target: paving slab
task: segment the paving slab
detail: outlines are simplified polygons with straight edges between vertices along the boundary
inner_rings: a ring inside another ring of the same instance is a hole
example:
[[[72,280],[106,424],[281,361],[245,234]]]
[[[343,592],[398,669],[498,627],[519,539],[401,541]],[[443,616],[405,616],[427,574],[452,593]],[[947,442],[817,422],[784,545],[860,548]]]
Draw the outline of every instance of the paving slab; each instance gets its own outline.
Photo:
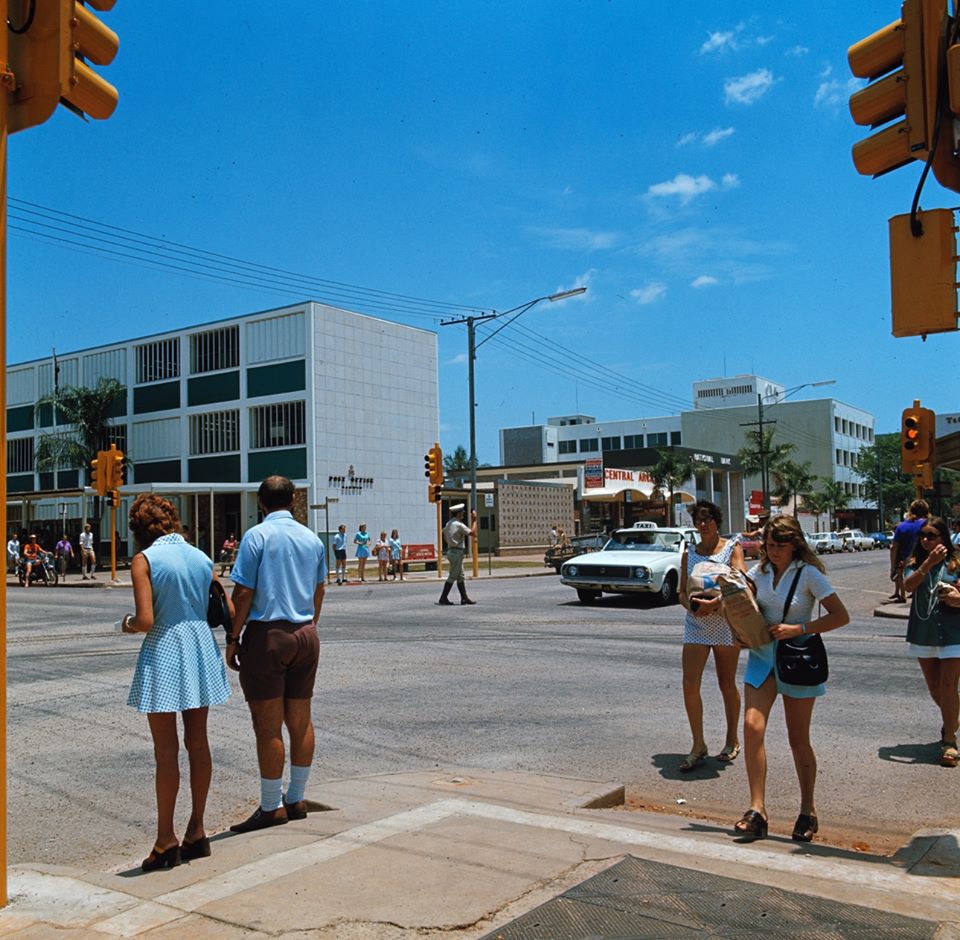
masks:
[[[629,856],[651,865],[671,866],[697,877],[723,877],[755,891],[769,889],[841,904],[857,904],[883,914],[919,919],[934,926],[939,940],[960,916],[960,850],[956,831],[922,831],[894,857],[864,855],[820,844],[800,846],[784,835],[749,845],[736,842],[725,827],[684,817],[583,807],[616,803],[621,785],[562,777],[460,769],[323,781],[310,787],[311,805],[332,808],[311,813],[306,820],[245,835],[223,833],[212,840],[212,857],[146,876],[133,869],[87,871],[49,866],[19,866],[10,872],[11,905],[0,914],[0,937],[144,937],[158,940],[186,934],[193,940],[248,938],[398,938],[453,936],[474,940],[510,923]],[[785,928],[766,935],[798,938]],[[610,915],[597,909],[598,927]]]

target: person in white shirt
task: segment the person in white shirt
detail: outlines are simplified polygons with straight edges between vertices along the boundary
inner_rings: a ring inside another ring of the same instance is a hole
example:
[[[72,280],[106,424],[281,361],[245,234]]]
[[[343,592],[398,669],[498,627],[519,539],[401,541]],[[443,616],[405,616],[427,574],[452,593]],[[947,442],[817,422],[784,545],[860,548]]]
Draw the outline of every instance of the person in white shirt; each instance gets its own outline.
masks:
[[[8,569],[14,573],[16,573],[20,555],[20,543],[17,534],[13,532],[7,544],[7,555]]]
[[[333,537],[332,542],[336,565],[336,584],[341,585],[347,582],[347,545],[346,526],[342,523]]]
[[[79,536],[79,543],[81,558],[81,562],[82,576],[83,580],[91,579],[95,579],[96,557],[94,550],[94,537],[90,523],[84,525],[84,530]]]
[[[446,545],[449,571],[441,596],[437,603],[441,605],[453,605],[448,596],[454,583],[457,585],[461,600],[461,605],[472,605],[476,603],[467,596],[463,572],[463,562],[467,536],[476,538],[478,525],[476,511],[471,512],[471,524],[469,528],[463,521],[466,507],[462,503],[451,506],[451,517],[443,530],[443,538]]]

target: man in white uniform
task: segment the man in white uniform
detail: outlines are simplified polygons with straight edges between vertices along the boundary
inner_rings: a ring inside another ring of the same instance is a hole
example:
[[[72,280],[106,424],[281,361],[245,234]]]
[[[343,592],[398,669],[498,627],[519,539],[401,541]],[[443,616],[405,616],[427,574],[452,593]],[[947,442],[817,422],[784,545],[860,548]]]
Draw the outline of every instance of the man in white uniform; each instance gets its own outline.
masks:
[[[91,525],[86,523],[84,530],[79,536],[79,543],[81,558],[81,564],[83,580],[91,579],[95,579],[94,573],[96,566],[96,558],[94,550],[94,537]]]
[[[463,521],[466,507],[462,503],[451,506],[451,517],[443,530],[443,538],[447,547],[448,575],[438,605],[453,605],[448,596],[452,587],[456,581],[461,600],[461,605],[472,605],[476,603],[467,596],[463,572],[463,564],[467,536],[475,538],[477,534],[477,512],[472,510],[470,528]]]

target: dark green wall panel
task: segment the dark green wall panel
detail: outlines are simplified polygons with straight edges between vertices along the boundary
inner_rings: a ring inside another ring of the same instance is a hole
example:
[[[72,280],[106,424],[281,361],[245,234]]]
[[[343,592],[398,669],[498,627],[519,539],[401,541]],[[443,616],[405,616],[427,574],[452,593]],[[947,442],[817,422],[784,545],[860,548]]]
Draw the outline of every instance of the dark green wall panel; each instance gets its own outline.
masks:
[[[7,409],[7,432],[14,432],[34,429],[34,410],[33,406],[20,406]]]
[[[307,452],[305,448],[295,448],[291,449],[258,451],[248,454],[248,480],[254,483],[272,475],[282,475],[292,479],[305,479],[307,475]]]
[[[138,414],[178,408],[180,407],[180,385],[179,381],[158,384],[134,388],[134,412]]]
[[[191,458],[188,462],[188,468],[189,482],[194,483],[241,482],[241,464],[240,455],[222,455],[222,456]]]
[[[7,475],[7,487],[8,493],[17,493],[34,491],[34,475],[32,474]]]
[[[198,377],[188,379],[188,405],[193,406],[226,401],[235,401],[239,399],[240,387],[240,371],[234,371]]]
[[[303,391],[306,387],[305,360],[300,360],[272,365],[247,369],[247,396],[251,398],[284,393],[294,391]]]

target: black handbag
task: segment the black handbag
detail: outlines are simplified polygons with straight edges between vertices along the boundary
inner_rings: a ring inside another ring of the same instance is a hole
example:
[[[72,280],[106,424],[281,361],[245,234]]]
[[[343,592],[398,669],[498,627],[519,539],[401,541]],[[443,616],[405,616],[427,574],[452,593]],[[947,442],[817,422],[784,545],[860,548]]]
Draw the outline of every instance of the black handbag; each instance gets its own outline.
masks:
[[[210,586],[206,619],[211,630],[223,626],[229,636],[232,632],[232,621],[225,591],[219,581],[213,580]]]
[[[800,686],[815,686],[827,681],[829,674],[827,652],[820,633],[777,641],[776,666],[780,680],[785,683]],[[800,566],[794,578],[784,606],[784,622],[804,566]]]

